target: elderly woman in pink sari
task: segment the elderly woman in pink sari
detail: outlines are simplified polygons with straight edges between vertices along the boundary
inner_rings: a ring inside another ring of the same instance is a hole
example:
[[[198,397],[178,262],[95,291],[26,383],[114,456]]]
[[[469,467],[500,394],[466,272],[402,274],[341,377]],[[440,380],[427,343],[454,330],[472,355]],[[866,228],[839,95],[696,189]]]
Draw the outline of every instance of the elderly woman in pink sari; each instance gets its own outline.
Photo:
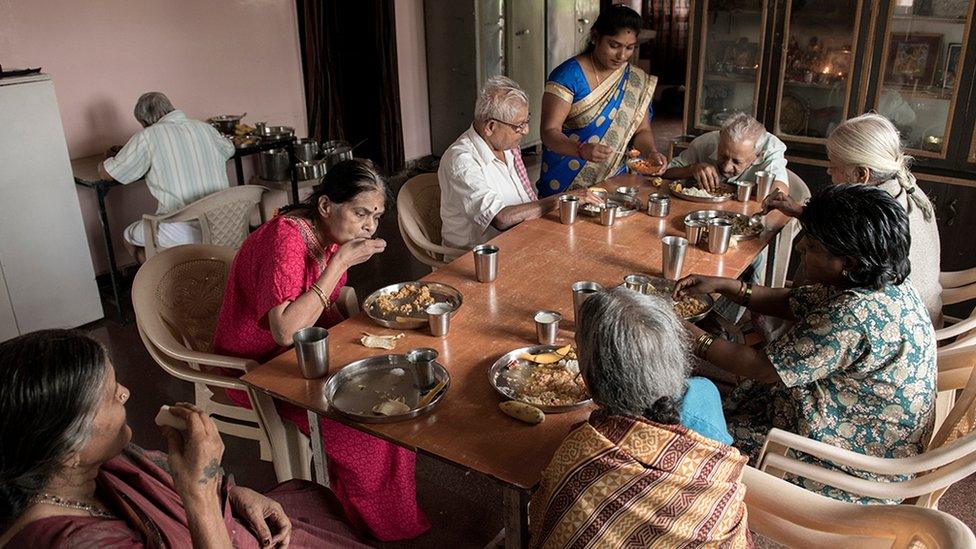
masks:
[[[309,326],[331,327],[344,319],[335,302],[346,279],[346,270],[385,250],[385,241],[373,238],[384,209],[387,193],[386,183],[367,160],[349,160],[333,166],[309,199],[271,219],[245,240],[231,267],[213,342],[215,352],[264,362],[288,349],[294,332]],[[331,485],[352,523],[381,541],[415,538],[429,528],[429,523],[416,503],[415,454],[330,419],[322,419],[323,445],[328,456]],[[306,411],[287,403],[277,402],[279,413],[285,420],[293,422],[304,434],[310,434]],[[251,407],[244,392],[229,391],[229,396],[242,406]]]
[[[343,521],[341,507],[328,490],[305,481],[287,481],[263,495],[238,485],[219,468],[224,446],[212,419],[191,404],[177,404],[170,411],[185,423],[184,430],[163,427],[170,453],[146,452],[128,443],[133,435],[126,421],[126,407],[131,392],[119,381],[102,345],[78,331],[50,330],[28,334],[0,343],[0,444],[0,547],[150,548],[215,547],[365,547]]]

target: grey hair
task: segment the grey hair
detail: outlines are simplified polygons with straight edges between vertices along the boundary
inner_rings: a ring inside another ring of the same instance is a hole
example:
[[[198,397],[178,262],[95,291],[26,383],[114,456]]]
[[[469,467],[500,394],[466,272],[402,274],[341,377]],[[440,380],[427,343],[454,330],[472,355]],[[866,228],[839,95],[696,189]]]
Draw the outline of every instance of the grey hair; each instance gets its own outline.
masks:
[[[518,83],[504,76],[490,77],[480,92],[476,101],[474,118],[476,122],[484,123],[493,118],[514,124],[514,118],[519,108],[528,105],[528,97]]]
[[[141,95],[137,101],[134,110],[134,116],[144,127],[148,127],[157,122],[164,116],[175,109],[166,95],[160,92],[148,92]]]
[[[766,131],[764,126],[754,118],[746,113],[740,112],[735,114],[725,122],[723,123],[720,135],[734,143],[745,142],[753,142],[758,147],[760,139],[765,135]]]
[[[659,297],[646,295],[621,287],[609,291],[593,293],[581,306],[576,339],[580,367],[591,395],[609,414],[645,417],[663,398],[668,397],[676,403],[680,401],[686,389],[686,381],[691,371],[687,336],[669,301]]]

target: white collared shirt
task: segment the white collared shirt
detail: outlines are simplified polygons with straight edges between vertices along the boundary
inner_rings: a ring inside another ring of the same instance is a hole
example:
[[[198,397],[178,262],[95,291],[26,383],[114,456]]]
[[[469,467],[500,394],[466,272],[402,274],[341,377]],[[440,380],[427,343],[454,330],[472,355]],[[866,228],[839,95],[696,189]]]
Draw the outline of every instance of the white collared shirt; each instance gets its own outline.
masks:
[[[103,166],[107,173],[120,183],[127,184],[144,177],[151,194],[158,200],[157,214],[169,213],[214,192],[228,187],[226,162],[236,152],[233,143],[218,133],[210,124],[187,118],[183,112],[177,109],[167,114],[155,123],[134,135],[114,158],[105,159]]]
[[[788,184],[787,162],[785,158],[786,147],[784,143],[774,135],[766,132],[757,145],[757,160],[738,175],[728,179],[729,182],[742,181],[755,181],[755,171],[765,171],[773,173],[776,181],[780,181]],[[667,169],[690,166],[700,162],[710,164],[717,168],[717,150],[720,138],[720,131],[715,130],[699,136],[689,143],[688,147],[678,155],[671,159]]]
[[[442,223],[442,241],[444,246],[466,249],[488,241],[498,235],[499,231],[490,225],[492,221],[505,206],[523,204],[532,200],[528,195],[515,168],[513,152],[505,150],[505,163],[496,157],[488,144],[475,130],[473,125],[451,145],[441,158],[438,176],[441,191],[440,212]]]

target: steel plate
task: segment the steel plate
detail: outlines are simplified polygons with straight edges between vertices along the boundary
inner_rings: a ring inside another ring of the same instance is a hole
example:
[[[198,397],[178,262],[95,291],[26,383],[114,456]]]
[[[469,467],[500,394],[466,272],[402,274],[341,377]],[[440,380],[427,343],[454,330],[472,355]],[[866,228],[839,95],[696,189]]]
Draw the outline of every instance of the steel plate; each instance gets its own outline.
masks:
[[[390,285],[375,291],[368,296],[363,303],[363,309],[372,320],[382,326],[400,329],[417,329],[428,325],[427,314],[422,311],[415,311],[407,315],[389,313],[384,315],[377,306],[376,300],[382,295],[395,293],[405,286],[427,286],[436,303],[448,303],[454,308],[449,316],[453,317],[461,306],[463,301],[461,292],[451,286],[442,283],[432,282],[411,281]]]
[[[538,345],[516,349],[503,355],[491,366],[488,372],[489,383],[504,398],[510,400],[518,400],[514,389],[509,383],[513,374],[506,375],[510,370],[506,367],[524,353],[536,354],[549,352],[557,350],[561,346],[549,345]],[[587,399],[574,404],[557,406],[550,406],[527,403],[538,408],[546,413],[560,413],[575,410],[592,404],[592,399]],[[526,368],[526,375],[531,372]]]
[[[645,275],[650,279],[652,292],[670,301],[673,292],[675,281],[670,280],[660,277]],[[707,305],[706,309],[702,312],[693,316],[684,317],[688,322],[695,323],[703,319],[713,310],[715,303],[714,298],[710,294],[687,296],[700,301]]]
[[[730,220],[735,219],[741,219],[744,223],[749,223],[751,227],[760,229],[755,231],[745,234],[733,234],[731,238],[737,241],[748,240],[756,238],[762,233],[763,227],[762,222],[755,223],[751,223],[751,216],[740,213],[721,210],[699,210],[688,214],[684,217],[685,225],[690,220],[700,220],[702,221],[718,217],[723,217]],[[707,226],[702,228],[704,234],[701,238],[706,238],[707,232]]]
[[[419,406],[419,401],[427,392],[421,390],[422,376],[413,363],[408,362],[406,355],[391,354],[375,356],[350,363],[331,376],[325,384],[324,391],[331,410],[355,421],[367,423],[390,423],[414,418],[427,413],[435,408],[450,388],[451,380],[450,375],[444,367],[436,361],[431,363],[433,376],[437,383],[444,382],[443,386],[427,405]],[[382,394],[394,398],[402,396],[405,404],[411,408],[409,412],[391,416],[379,415],[372,411],[372,407],[385,400]]]
[[[642,201],[635,196],[631,196],[615,192],[610,192],[608,198],[608,203],[618,205],[617,217],[628,217],[642,210]],[[590,204],[585,204],[580,207],[579,211],[585,215],[595,217],[599,216],[600,212],[598,207]]]
[[[702,203],[718,203],[727,201],[733,199],[735,192],[732,188],[724,185],[722,187],[729,191],[729,196],[723,197],[703,197],[686,194],[683,192],[679,192],[674,189],[675,184],[681,183],[683,186],[689,184],[687,181],[674,181],[668,185],[669,192],[674,196],[684,200]]]

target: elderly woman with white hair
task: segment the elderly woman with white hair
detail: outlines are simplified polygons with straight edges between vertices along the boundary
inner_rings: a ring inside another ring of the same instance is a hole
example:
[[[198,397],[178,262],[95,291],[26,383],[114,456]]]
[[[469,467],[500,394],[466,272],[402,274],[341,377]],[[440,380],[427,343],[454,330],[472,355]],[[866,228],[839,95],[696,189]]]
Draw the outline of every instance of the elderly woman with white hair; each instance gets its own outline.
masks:
[[[539,200],[522,161],[519,142],[529,129],[528,97],[515,81],[502,76],[497,76],[489,79],[479,94],[475,107],[475,118],[472,126],[451,145],[441,158],[438,176],[441,192],[442,239],[445,246],[466,249],[485,242],[521,222],[540,217],[558,206],[558,196]],[[578,190],[572,193],[585,198],[586,190]]]
[[[868,113],[842,122],[828,137],[826,144],[829,162],[828,172],[834,184],[850,183],[875,186],[889,193],[907,211],[911,238],[909,261],[911,265],[911,283],[917,289],[935,325],[941,325],[942,311],[940,276],[940,238],[931,202],[918,186],[909,168],[913,158],[904,154],[898,130],[890,120],[880,114]],[[780,192],[767,197],[766,207],[778,209],[788,216],[799,217],[804,207]]]
[[[712,546],[751,547],[741,476],[747,459],[736,450],[702,433],[703,424],[711,423],[710,432],[722,431],[727,440],[717,389],[706,380],[689,377],[689,342],[669,301],[620,288],[591,295],[581,307],[576,342],[581,372],[592,396],[600,408],[566,437],[543,473],[538,491],[533,495],[530,522],[533,547],[602,546]],[[704,419],[690,422],[690,415]]]
[[[115,156],[106,159],[99,167],[100,176],[128,185],[144,177],[151,194],[158,201],[157,214],[165,214],[178,210],[191,203],[228,186],[226,162],[236,152],[233,143],[219,134],[212,126],[204,122],[187,118],[183,111],[176,109],[165,95],[159,92],[148,92],[139,97],[134,110],[134,116],[144,129],[133,136]],[[202,241],[202,234],[198,221],[161,223],[158,228],[158,246],[163,248]],[[144,260],[145,237],[141,218],[124,229],[124,241],[139,261]]]

